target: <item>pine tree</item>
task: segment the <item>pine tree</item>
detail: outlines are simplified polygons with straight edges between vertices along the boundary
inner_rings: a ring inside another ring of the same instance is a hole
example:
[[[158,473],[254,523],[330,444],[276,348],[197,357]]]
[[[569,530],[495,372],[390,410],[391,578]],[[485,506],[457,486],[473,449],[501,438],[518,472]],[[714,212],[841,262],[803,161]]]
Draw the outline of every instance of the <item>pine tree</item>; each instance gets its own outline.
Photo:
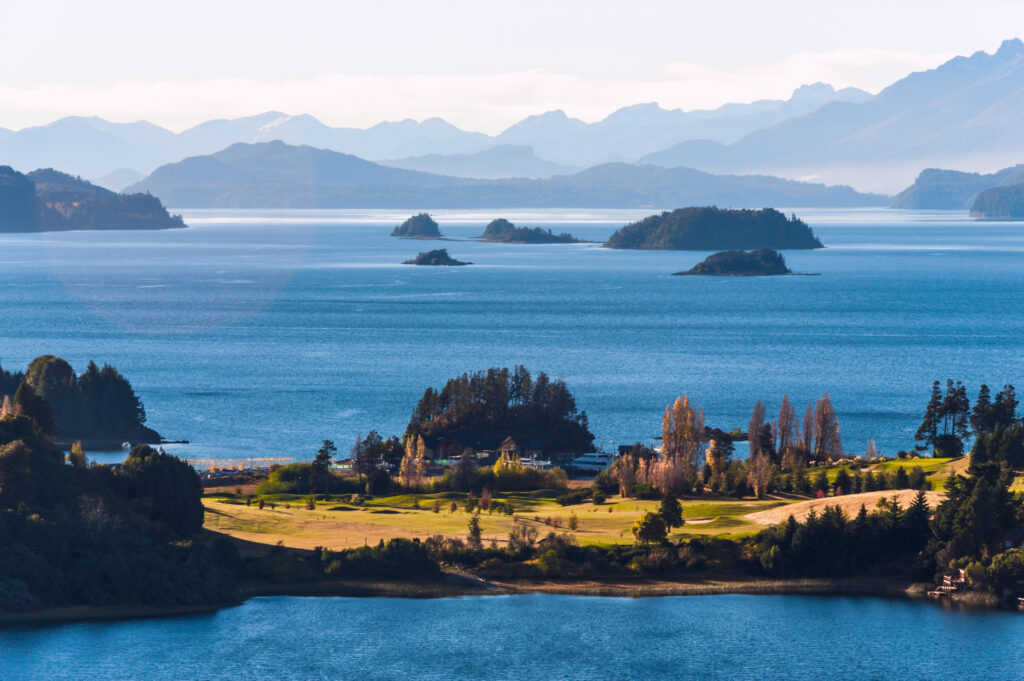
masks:
[[[918,451],[924,451],[933,447],[937,437],[943,400],[939,381],[935,380],[933,384],[930,398],[926,408],[922,423],[915,435],[915,440],[924,443],[916,447]]]
[[[472,514],[468,526],[468,543],[471,548],[477,549],[481,548],[482,542],[481,538],[482,532],[480,524],[479,512],[477,512]]]
[[[980,387],[977,399],[972,411],[970,422],[971,427],[975,434],[979,436],[991,432],[992,426],[992,407],[989,387],[984,383]]]

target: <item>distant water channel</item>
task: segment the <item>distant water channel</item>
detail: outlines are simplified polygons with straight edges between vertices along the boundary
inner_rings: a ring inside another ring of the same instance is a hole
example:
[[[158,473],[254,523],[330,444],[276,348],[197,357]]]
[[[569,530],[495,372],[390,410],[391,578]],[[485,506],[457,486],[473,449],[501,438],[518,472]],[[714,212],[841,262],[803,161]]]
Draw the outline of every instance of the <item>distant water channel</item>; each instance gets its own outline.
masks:
[[[964,214],[884,211],[795,211],[812,225],[828,249],[785,253],[792,269],[822,276],[757,278],[670,277],[704,258],[708,253],[612,251],[593,245],[501,245],[459,240],[478,235],[490,219],[503,214],[518,224],[547,227],[597,241],[649,211],[495,213],[434,211],[447,242],[406,241],[388,237],[391,228],[410,214],[339,211],[186,212],[189,229],[164,232],[91,232],[0,236],[0,359],[5,367],[22,367],[39,353],[63,354],[80,372],[89,359],[115,364],[130,379],[147,407],[150,425],[170,439],[190,440],[170,450],[193,459],[310,458],[323,438],[336,440],[344,452],[360,432],[401,433],[422,391],[462,372],[517,364],[565,378],[603,446],[649,439],[659,431],[663,405],[685,391],[706,409],[708,424],[726,429],[745,426],[757,398],[775,412],[787,391],[801,415],[806,404],[828,390],[837,406],[846,450],[860,453],[871,438],[885,455],[910,446],[933,379],[960,378],[971,387],[1024,381],[1024,224],[969,220]],[[397,263],[437,246],[474,265],[462,268],[410,267]]]
[[[935,680],[1005,681],[1019,678],[1024,664],[1024,617],[1016,613],[950,611],[929,603],[860,598],[784,596],[718,596],[633,599],[532,595],[428,600],[326,598],[260,598],[214,614],[182,618],[0,630],[0,676],[8,681],[74,679],[172,681],[187,679],[308,681],[336,679],[450,681],[565,679],[760,681],[765,679],[858,681]]]

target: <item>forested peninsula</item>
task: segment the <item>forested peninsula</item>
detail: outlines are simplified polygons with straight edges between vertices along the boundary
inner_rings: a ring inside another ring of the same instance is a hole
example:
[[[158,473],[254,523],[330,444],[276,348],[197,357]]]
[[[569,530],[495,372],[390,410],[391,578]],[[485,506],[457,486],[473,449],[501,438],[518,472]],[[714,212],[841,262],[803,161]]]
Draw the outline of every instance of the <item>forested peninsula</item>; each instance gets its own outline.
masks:
[[[716,251],[738,249],[815,249],[824,247],[807,224],[793,216],[788,218],[775,209],[767,208],[759,210],[737,209],[722,209],[712,206],[682,208],[648,217],[617,230],[604,245],[606,248],[660,250],[701,250]]]
[[[274,466],[253,484],[217,484],[211,472],[201,478],[187,463],[146,445],[136,445],[121,465],[90,465],[79,446],[66,458],[54,444],[49,404],[29,386],[30,374],[66,379],[56,358],[44,358],[23,377],[5,374],[6,385],[19,381],[24,388],[0,419],[0,622],[181,612],[226,605],[255,594],[440,596],[538,591],[625,595],[728,593],[840,593],[948,598],[992,605],[1015,604],[1024,575],[1024,498],[1013,488],[1024,463],[1024,425],[1013,385],[994,393],[983,385],[973,405],[959,382],[935,383],[916,437],[918,449],[883,458],[870,443],[862,456],[843,448],[838,417],[828,394],[809,404],[802,421],[786,395],[774,420],[759,400],[744,433],[706,425],[704,408],[684,395],[665,405],[658,450],[639,443],[596,456],[588,419],[565,382],[519,366],[463,374],[423,393],[402,435],[359,437],[344,459],[329,439],[306,461]],[[577,468],[595,456],[605,457],[596,472]],[[734,441],[749,442],[749,457],[735,457]]]
[[[42,169],[26,174],[19,173],[8,166],[0,166],[0,232],[24,232],[78,230],[137,230],[181,228],[186,227],[180,215],[170,215],[158,199],[148,193],[120,194],[52,169]]]
[[[1024,183],[1015,185],[998,187],[987,189],[978,194],[969,212],[972,217],[987,218],[1024,219]]]
[[[0,398],[3,415],[26,414],[31,416],[45,433],[57,442],[66,445],[79,440],[94,448],[119,448],[123,442],[156,444],[164,441],[160,434],[145,425],[146,415],[145,408],[128,381],[113,367],[105,364],[101,368],[91,361],[83,373],[77,375],[67,360],[51,355],[44,355],[33,360],[24,372],[0,369]]]

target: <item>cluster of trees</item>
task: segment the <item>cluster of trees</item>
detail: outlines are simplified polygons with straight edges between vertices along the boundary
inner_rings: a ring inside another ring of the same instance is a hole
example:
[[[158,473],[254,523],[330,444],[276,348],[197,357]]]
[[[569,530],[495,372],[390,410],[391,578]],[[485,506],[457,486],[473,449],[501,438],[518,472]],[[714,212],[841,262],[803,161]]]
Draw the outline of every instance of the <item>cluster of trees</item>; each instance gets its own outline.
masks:
[[[783,485],[802,488],[806,479],[805,468],[811,460],[834,461],[843,457],[839,421],[828,393],[815,403],[809,404],[802,425],[788,396],[784,396],[778,419],[768,423],[766,409],[761,401],[756,402],[748,429],[750,455],[745,462],[734,461],[734,436],[717,429],[709,429],[705,424],[704,412],[685,395],[666,407],[662,421],[662,450],[660,455],[638,443],[606,472],[596,477],[595,484],[607,492],[618,491],[621,495],[648,497],[666,494],[700,493],[707,489],[719,495],[742,496],[752,493],[759,497]]]
[[[516,435],[541,441],[545,452],[591,452],[594,436],[590,433],[586,412],[578,412],[574,397],[562,379],[550,379],[543,371],[534,378],[524,366],[512,368],[494,368],[450,379],[440,391],[428,387],[413,413],[405,435],[406,440],[419,437],[434,438],[460,431],[471,431],[499,435]]]
[[[236,550],[228,541],[209,541],[196,536],[203,523],[200,480],[193,468],[183,461],[146,445],[136,445],[120,466],[87,465],[80,444],[67,464],[62,451],[52,443],[49,433],[28,413],[8,413],[0,417],[0,612],[73,605],[156,605],[225,603],[235,599],[235,585],[241,569]]]
[[[66,442],[77,440],[113,442],[131,441],[150,443],[161,442],[160,435],[144,425],[146,420],[145,409],[129,383],[115,368],[105,364],[101,369],[92,361],[81,375],[76,375],[70,364],[63,359],[52,355],[44,355],[33,360],[23,374],[0,370],[0,414],[29,413],[47,434]]]
[[[884,566],[887,576],[918,578],[930,575],[918,556],[932,537],[929,525],[930,510],[924,492],[920,491],[911,504],[904,510],[896,500],[881,500],[879,508],[871,514],[863,506],[854,520],[849,520],[838,506],[829,506],[819,515],[813,511],[802,524],[791,516],[786,523],[759,532],[750,542],[751,554],[767,574],[782,577],[847,577],[865,575]]]
[[[978,442],[985,440],[987,445],[991,445],[993,436],[1000,439],[1004,432],[1020,425],[1021,421],[1016,414],[1018,403],[1013,385],[1007,385],[992,399],[990,388],[984,384],[980,387],[977,400],[972,409],[965,386],[959,381],[948,379],[943,393],[939,380],[933,383],[931,394],[921,425],[915,435],[915,439],[922,443],[916,448],[920,451],[932,450],[936,456],[960,456],[964,450],[964,441],[972,435],[976,437]]]

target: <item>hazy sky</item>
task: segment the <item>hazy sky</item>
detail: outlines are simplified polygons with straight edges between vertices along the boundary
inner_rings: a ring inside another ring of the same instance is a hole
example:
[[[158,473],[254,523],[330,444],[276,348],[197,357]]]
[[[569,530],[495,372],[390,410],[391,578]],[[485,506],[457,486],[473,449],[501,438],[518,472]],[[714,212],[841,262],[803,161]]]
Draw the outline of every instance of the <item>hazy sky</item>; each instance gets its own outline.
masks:
[[[875,91],[911,71],[932,67],[954,55],[995,50],[1003,39],[1024,33],[1024,0],[846,0],[564,1],[361,0],[357,2],[176,0],[159,4],[137,0],[46,1],[0,0],[0,127],[15,129],[69,115],[96,115],[119,121],[146,119],[176,130],[212,117],[234,117],[275,109],[290,113],[311,113],[328,124],[364,127],[383,120],[440,116],[465,128],[494,133],[527,115],[558,108],[586,120],[596,120],[624,105],[655,100],[667,108],[709,108],[726,102],[785,97],[797,86],[818,80]]]

